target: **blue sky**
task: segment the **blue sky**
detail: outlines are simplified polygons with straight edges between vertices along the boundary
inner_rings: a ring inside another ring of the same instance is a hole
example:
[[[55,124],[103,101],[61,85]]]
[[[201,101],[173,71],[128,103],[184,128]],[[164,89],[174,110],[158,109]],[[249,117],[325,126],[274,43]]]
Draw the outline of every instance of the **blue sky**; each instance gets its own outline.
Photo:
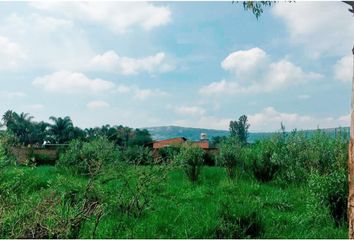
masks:
[[[351,52],[354,36],[354,21],[343,2],[311,2],[279,3],[267,9],[258,21],[250,12],[245,12],[241,4],[227,2],[71,2],[0,2],[0,89],[1,112],[11,109],[20,112],[29,112],[38,120],[47,120],[51,116],[71,116],[75,125],[82,127],[92,127],[104,124],[144,127],[168,125],[222,129],[228,129],[228,122],[244,114],[248,115],[252,131],[273,131],[279,129],[281,121],[289,129],[305,129],[349,126],[352,60]]]

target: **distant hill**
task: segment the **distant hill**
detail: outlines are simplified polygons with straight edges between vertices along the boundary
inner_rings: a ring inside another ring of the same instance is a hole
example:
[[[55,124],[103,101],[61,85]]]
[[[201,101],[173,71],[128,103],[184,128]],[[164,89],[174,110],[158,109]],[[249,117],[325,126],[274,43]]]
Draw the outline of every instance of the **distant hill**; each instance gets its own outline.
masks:
[[[185,137],[190,140],[199,140],[200,138],[200,134],[202,133],[206,133],[210,139],[215,136],[227,136],[229,135],[229,131],[221,130],[205,129],[199,128],[191,128],[175,126],[162,126],[158,127],[152,127],[146,128],[150,133],[151,134],[153,139],[155,140],[159,140],[177,137]]]
[[[177,137],[185,137],[190,140],[194,140],[195,141],[200,139],[200,133],[207,133],[209,140],[216,136],[228,136],[230,131],[224,130],[207,129],[199,128],[194,128],[174,126],[161,126],[159,127],[151,127],[145,128],[151,133],[153,140],[160,140]],[[274,132],[251,132],[248,138],[248,142],[254,142],[261,139],[270,137]],[[329,128],[327,129],[321,129],[324,131],[334,136],[338,128]],[[311,136],[316,130],[303,130],[307,136]],[[342,130],[347,133],[349,138],[349,127],[343,127]]]
[[[205,132],[210,140],[214,137],[219,136],[229,136],[229,131],[225,130],[206,129],[200,128],[193,128],[174,126],[161,126],[159,127],[152,127],[146,128],[150,133],[151,134],[153,139],[155,140],[159,140],[177,137],[185,137],[190,140],[194,140],[195,141],[200,139],[200,134]],[[249,142],[253,142],[259,139],[271,136],[272,133],[250,133],[248,140]]]

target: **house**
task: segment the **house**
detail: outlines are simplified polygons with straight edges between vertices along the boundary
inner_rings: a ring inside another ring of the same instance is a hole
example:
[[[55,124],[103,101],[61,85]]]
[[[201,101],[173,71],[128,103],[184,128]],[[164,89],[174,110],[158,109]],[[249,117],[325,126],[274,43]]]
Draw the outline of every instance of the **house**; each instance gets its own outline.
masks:
[[[183,137],[175,137],[177,138],[172,138],[158,141],[154,141],[152,145],[153,149],[155,150],[166,147],[170,147],[169,146],[181,144],[187,141],[187,139]]]
[[[188,140],[187,138],[183,137],[178,137],[167,139],[156,141],[153,142],[147,145],[145,145],[153,148],[153,155],[155,159],[157,159],[162,156],[160,151],[158,150],[172,146],[177,146],[187,142],[187,141],[192,144],[198,146],[205,151],[204,162],[206,165],[213,166],[215,165],[215,160],[213,156],[214,154],[218,153],[218,149],[214,147],[212,147],[208,139],[206,134],[202,133],[199,141],[189,141]]]
[[[188,141],[187,138],[183,137],[174,137],[176,138],[172,138],[163,140],[155,141],[152,143],[152,147],[154,151],[162,148],[181,144]],[[213,147],[211,147],[208,139],[206,134],[204,133],[202,133],[199,141],[190,141],[193,145],[197,145],[198,146],[207,152],[213,152],[217,151],[217,148]]]

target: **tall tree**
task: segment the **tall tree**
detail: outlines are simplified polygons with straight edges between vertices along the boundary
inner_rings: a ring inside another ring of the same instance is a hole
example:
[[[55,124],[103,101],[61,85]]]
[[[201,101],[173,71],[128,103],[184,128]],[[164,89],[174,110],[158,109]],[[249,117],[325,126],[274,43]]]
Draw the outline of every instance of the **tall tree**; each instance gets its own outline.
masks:
[[[25,113],[17,114],[17,113],[10,110],[6,112],[5,113],[2,119],[8,131],[15,135],[19,140],[20,142],[21,143],[25,145],[32,144],[33,142],[31,138],[31,134],[33,126],[32,119],[34,118],[27,113]]]
[[[247,116],[246,115],[242,115],[239,119],[238,121],[230,121],[229,129],[230,131],[230,135],[233,137],[235,137],[243,144],[247,143],[248,134],[248,130],[250,126],[250,125],[248,122]]]
[[[54,123],[50,125],[50,132],[53,139],[56,143],[61,144],[69,142],[71,139],[71,131],[72,131],[74,127],[73,126],[72,120],[67,116],[63,118],[59,117],[55,117],[51,116],[53,117],[48,118]]]
[[[133,135],[132,133],[132,137],[129,140],[128,145],[132,145],[143,146],[148,143],[151,143],[152,141],[151,135],[147,129],[139,130],[141,129],[135,129]]]

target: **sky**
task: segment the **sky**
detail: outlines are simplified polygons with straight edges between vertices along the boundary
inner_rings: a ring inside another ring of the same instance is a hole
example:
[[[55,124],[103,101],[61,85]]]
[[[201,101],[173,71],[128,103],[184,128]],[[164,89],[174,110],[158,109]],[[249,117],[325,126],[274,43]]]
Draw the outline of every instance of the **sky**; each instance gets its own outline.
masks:
[[[278,130],[282,121],[287,129],[310,129],[349,126],[350,116],[351,82],[353,58],[351,54],[354,37],[354,19],[343,2],[279,2],[266,9],[258,21],[255,16],[244,10],[241,3],[222,2],[90,2],[0,2],[0,113],[9,109],[19,112],[27,112],[34,116],[36,121],[48,121],[50,116],[70,116],[75,125],[83,128],[99,126],[104,124],[129,126],[134,128],[171,125],[228,130],[230,120],[238,119],[243,114],[247,115],[253,132]]]

